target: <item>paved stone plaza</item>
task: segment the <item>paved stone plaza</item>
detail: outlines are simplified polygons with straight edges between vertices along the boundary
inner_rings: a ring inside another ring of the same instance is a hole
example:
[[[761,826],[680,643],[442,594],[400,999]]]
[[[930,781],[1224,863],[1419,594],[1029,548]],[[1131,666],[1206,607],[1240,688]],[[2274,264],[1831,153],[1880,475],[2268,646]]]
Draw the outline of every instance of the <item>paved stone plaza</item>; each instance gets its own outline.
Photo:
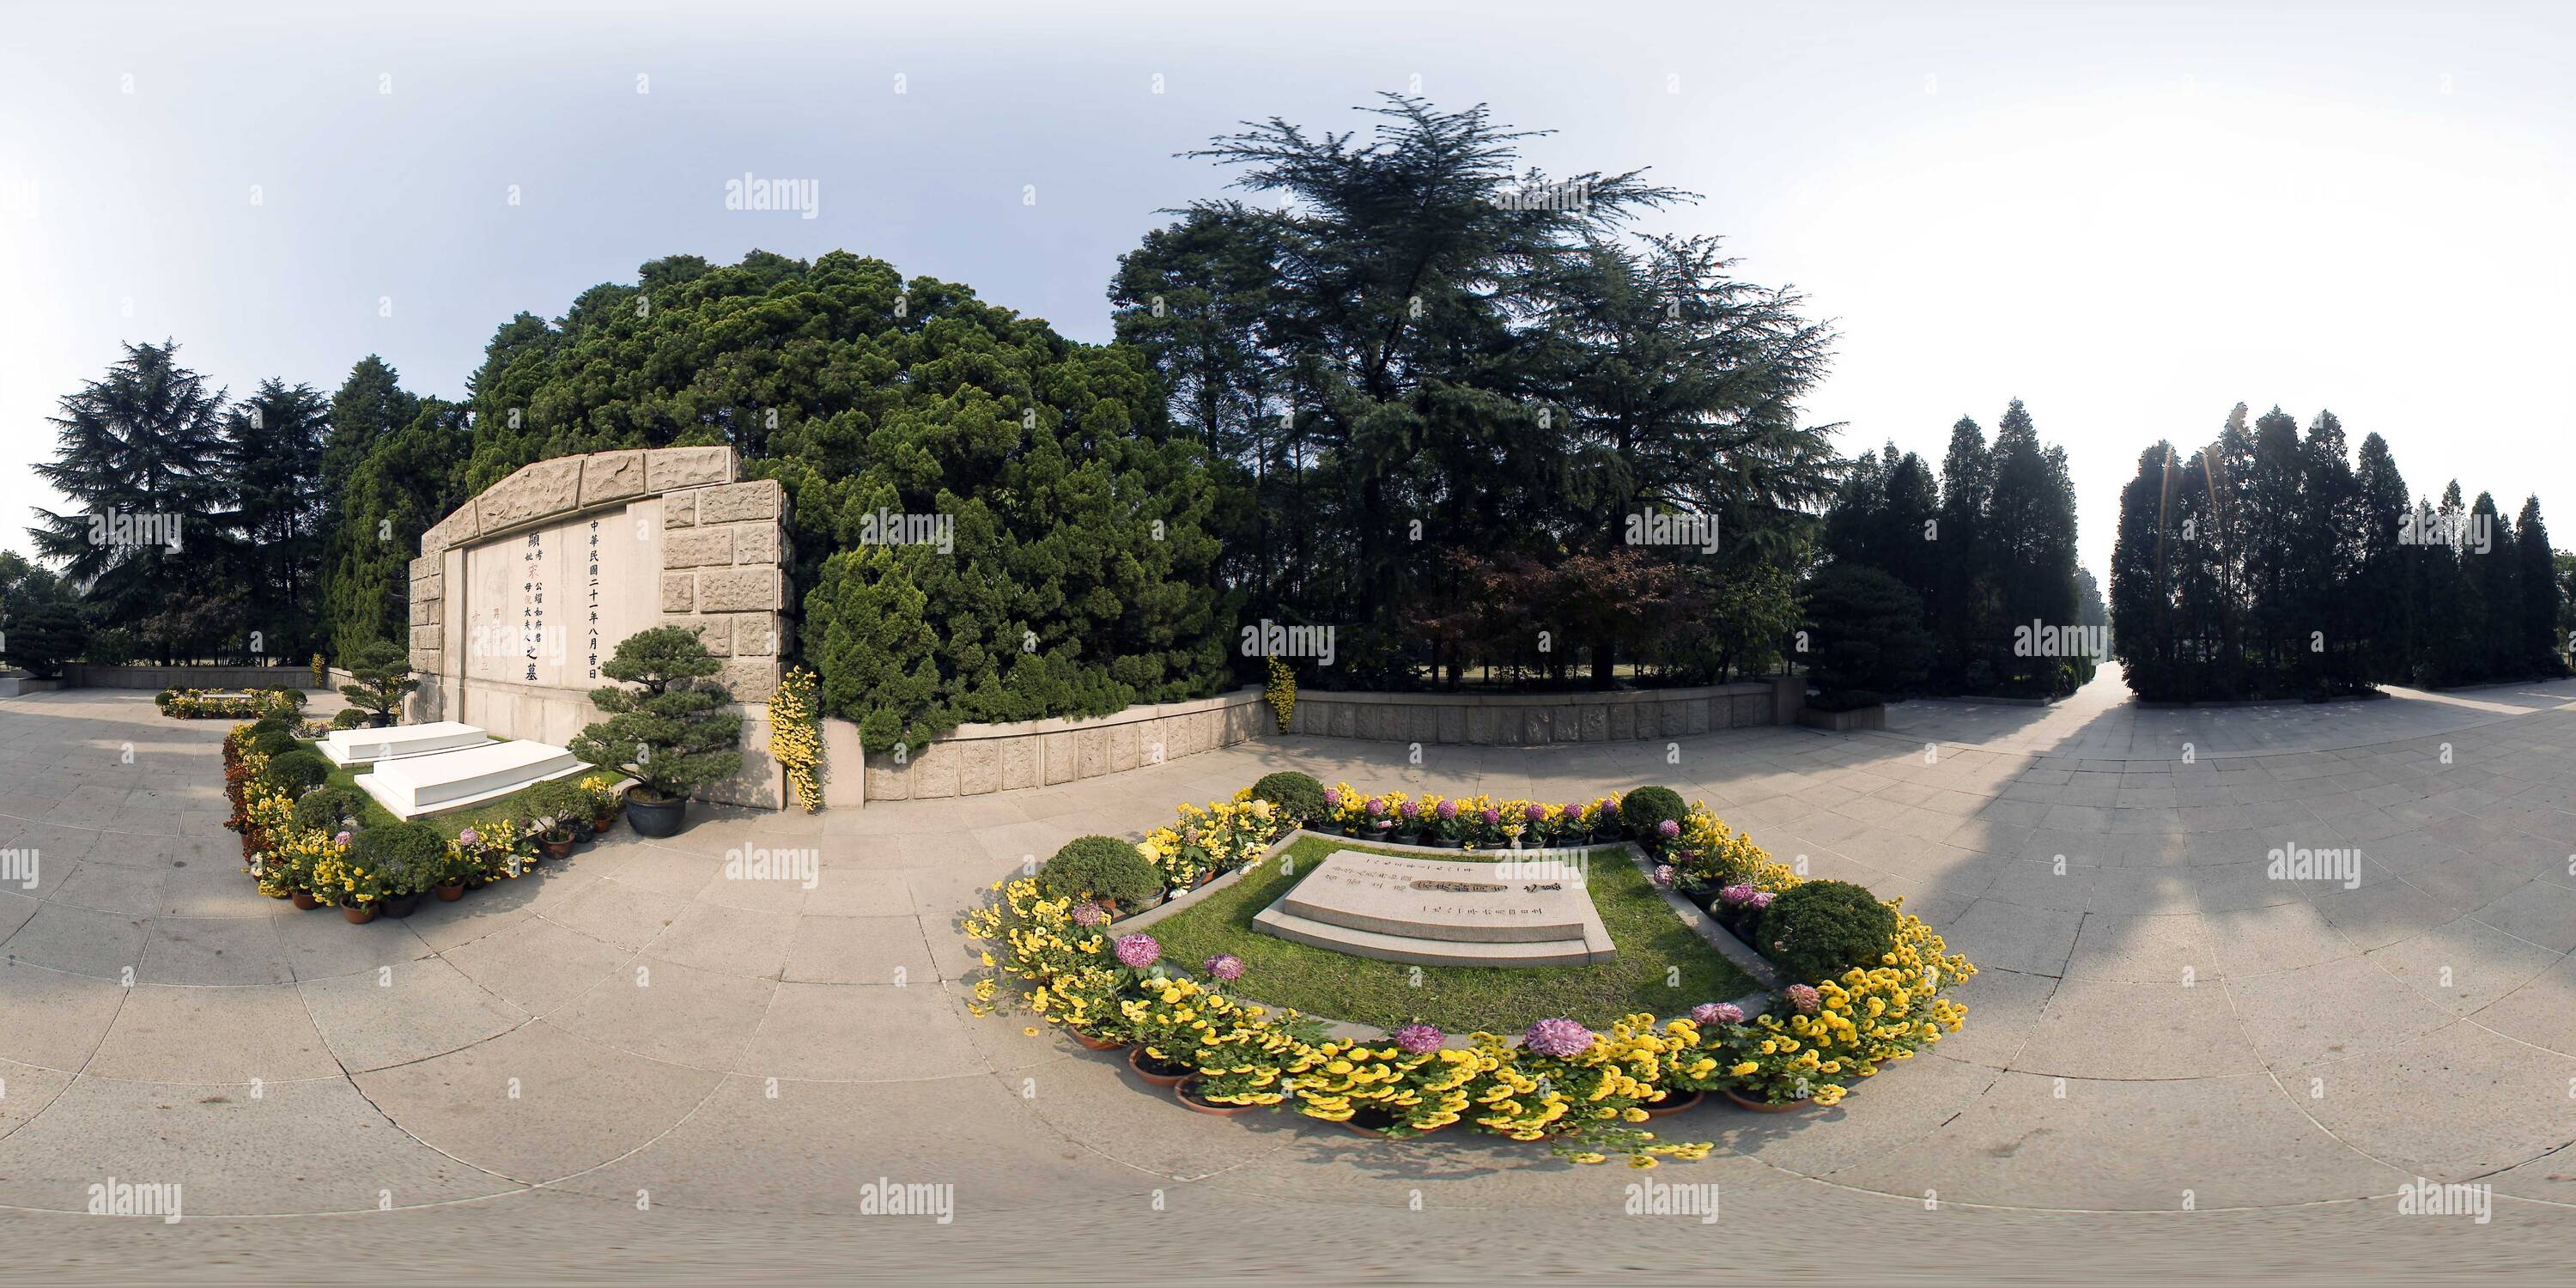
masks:
[[[42,860],[32,888],[0,887],[0,1197],[17,1270],[85,1259],[207,1268],[228,1244],[359,1259],[388,1232],[465,1257],[509,1247],[583,1268],[758,1244],[779,1261],[1002,1274],[1030,1240],[1092,1264],[1217,1274],[1247,1256],[1297,1262],[1334,1230],[1394,1247],[1439,1248],[1444,1266],[1686,1265],[1833,1265],[1830,1229],[1864,1214],[1920,1268],[1989,1266],[2008,1249],[2133,1247],[2140,1258],[2208,1255],[2228,1238],[2474,1260],[2564,1239],[2576,1182],[2576,809],[2576,683],[2326,706],[2146,713],[2106,700],[2100,683],[2058,709],[1911,703],[1882,735],[1746,729],[1666,744],[1428,749],[1411,769],[1399,744],[1276,738],[1057,788],[810,816],[707,810],[670,842],[615,835],[534,877],[364,927],[257,896],[221,823],[220,723],[158,719],[148,694],[79,690],[0,703],[0,827]],[[1823,1112],[1773,1116],[1702,1107],[1657,1127],[1721,1145],[1709,1162],[1644,1172],[1574,1167],[1483,1137],[1397,1147],[1282,1114],[1228,1121],[1190,1113],[1107,1058],[963,1006],[972,955],[954,919],[993,880],[1084,832],[1132,833],[1280,767],[1363,783],[1565,799],[1661,780],[1702,798],[1780,857],[1899,896],[1978,963],[1966,1030]],[[70,1215],[102,1178],[186,1183],[181,1226]],[[1684,1219],[1609,1221],[1638,1177],[1722,1185],[1718,1233]],[[2394,1193],[2417,1178],[2493,1183],[2494,1222],[2398,1217]],[[881,1180],[954,1184],[956,1220],[851,1220]],[[727,855],[763,850],[815,856],[816,881],[727,879]],[[2307,881],[2270,877],[2271,850],[2357,861]]]

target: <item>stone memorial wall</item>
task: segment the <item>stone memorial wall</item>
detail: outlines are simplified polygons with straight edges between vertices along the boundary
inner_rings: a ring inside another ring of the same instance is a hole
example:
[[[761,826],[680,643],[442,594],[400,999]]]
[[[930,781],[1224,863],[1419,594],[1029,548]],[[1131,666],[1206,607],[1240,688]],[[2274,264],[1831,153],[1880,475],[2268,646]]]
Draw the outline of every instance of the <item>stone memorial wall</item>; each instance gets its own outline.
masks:
[[[782,804],[782,778],[769,756],[764,703],[778,683],[791,629],[785,496],[775,480],[742,480],[731,448],[695,447],[603,452],[531,463],[427,529],[410,577],[411,660],[422,681],[407,718],[462,721],[504,736],[564,745],[600,715],[587,693],[608,681],[599,670],[621,640],[640,630],[669,623],[695,630],[724,665],[720,676],[745,714],[744,773],[700,794],[718,801],[775,808]]]

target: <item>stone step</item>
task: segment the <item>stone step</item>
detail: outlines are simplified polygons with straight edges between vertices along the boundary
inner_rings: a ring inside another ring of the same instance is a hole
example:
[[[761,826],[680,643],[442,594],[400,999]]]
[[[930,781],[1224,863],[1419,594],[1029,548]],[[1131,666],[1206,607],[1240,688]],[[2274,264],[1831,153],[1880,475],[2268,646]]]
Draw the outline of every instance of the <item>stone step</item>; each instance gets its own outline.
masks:
[[[388,761],[355,779],[358,785],[398,818],[409,819],[424,814],[463,807],[504,796],[536,782],[580,772],[587,767],[566,748],[524,740],[493,742]]]
[[[1471,967],[1537,967],[1586,965],[1615,959],[1615,947],[1605,937],[1595,945],[1580,937],[1542,941],[1460,941],[1427,939],[1354,928],[1299,916],[1276,904],[1255,915],[1254,926],[1267,934],[1316,947],[1391,962],[1432,966]]]
[[[333,764],[346,767],[470,747],[490,741],[486,730],[451,720],[381,728],[357,728],[332,731],[319,741],[319,749]]]

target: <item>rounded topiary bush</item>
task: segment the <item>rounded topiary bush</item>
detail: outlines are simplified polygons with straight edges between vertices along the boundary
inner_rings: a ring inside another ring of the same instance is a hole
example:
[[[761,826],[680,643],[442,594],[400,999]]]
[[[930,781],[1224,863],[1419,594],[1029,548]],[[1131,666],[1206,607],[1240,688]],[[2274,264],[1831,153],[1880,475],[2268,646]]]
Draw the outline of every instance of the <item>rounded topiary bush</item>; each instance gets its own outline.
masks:
[[[273,758],[297,751],[297,743],[289,732],[280,728],[270,728],[252,733],[247,748],[262,755]]]
[[[1161,872],[1143,858],[1132,843],[1108,837],[1086,835],[1066,844],[1040,869],[1037,879],[1041,894],[1048,898],[1080,898],[1087,894],[1131,910],[1146,907],[1159,898],[1165,888]]]
[[[389,895],[415,894],[426,889],[440,877],[446,859],[446,837],[436,828],[420,822],[399,822],[363,828],[354,834],[349,845],[349,863],[374,874]]]
[[[1306,822],[1325,817],[1326,809],[1323,786],[1312,776],[1301,772],[1283,771],[1264,776],[1253,785],[1252,794],[1257,799],[1269,801],[1294,820]]]
[[[363,818],[366,795],[356,788],[325,785],[309,790],[297,799],[294,809],[294,819],[298,827],[329,832],[338,830],[346,819]]]
[[[264,783],[281,791],[293,800],[326,783],[332,769],[330,762],[317,751],[295,749],[271,756],[262,777]]]
[[[334,714],[330,722],[333,728],[342,730],[354,728],[366,723],[369,713],[354,707],[348,707]]]
[[[1620,821],[1629,836],[1651,847],[1661,845],[1660,824],[1668,820],[1679,824],[1686,820],[1688,808],[1681,796],[1672,789],[1662,786],[1642,786],[1629,791],[1620,804]]]
[[[593,815],[589,794],[570,779],[555,779],[536,784],[526,789],[519,798],[520,807],[530,819],[551,819],[567,827],[576,819],[590,819]]]
[[[1762,916],[1756,934],[1756,949],[1778,966],[1785,977],[1798,983],[1832,980],[1853,967],[1874,967],[1894,948],[1897,925],[1895,911],[1862,886],[1835,880],[1810,880],[1778,895]]]

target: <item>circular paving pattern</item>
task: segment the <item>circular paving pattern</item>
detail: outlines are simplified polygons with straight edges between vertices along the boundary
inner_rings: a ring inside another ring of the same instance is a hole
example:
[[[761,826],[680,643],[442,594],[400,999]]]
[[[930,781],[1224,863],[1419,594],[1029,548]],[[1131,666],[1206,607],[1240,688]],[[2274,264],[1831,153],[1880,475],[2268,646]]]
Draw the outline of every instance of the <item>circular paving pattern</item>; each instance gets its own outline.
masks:
[[[991,881],[1084,832],[1133,833],[1281,767],[1362,783],[1562,798],[1666,780],[1806,870],[1900,896],[1978,964],[1966,1030],[1824,1113],[1771,1116],[1706,1107],[1658,1124],[1669,1135],[1719,1141],[1718,1156],[1652,1176],[1722,1186],[1737,1239],[1772,1211],[1919,1222],[1930,1199],[1952,1241],[2055,1213],[2054,1233],[2121,1214],[2395,1213],[2395,1193],[2417,1179],[2491,1184],[2499,1224],[2576,1206],[2576,753],[2576,685],[2307,708],[2159,714],[2100,701],[2100,687],[2053,711],[1917,703],[1883,736],[1758,729],[1652,745],[1432,749],[1411,769],[1400,745],[1275,740],[1064,787],[811,816],[708,811],[668,842],[620,832],[533,877],[363,927],[257,896],[221,823],[219,723],[161,720],[147,696],[77,690],[0,705],[0,847],[38,857],[33,882],[0,889],[0,1209],[81,1214],[96,1182],[184,1182],[188,1222],[343,1213],[345,1239],[431,1212],[445,1227],[612,1223],[640,1212],[785,1223],[868,1211],[886,1181],[953,1185],[956,1231],[1094,1230],[1192,1205],[1290,1210],[1353,1231],[1428,1210],[1534,1231],[1617,1211],[1630,1176],[1474,1138],[1433,1149],[1376,1144],[1285,1114],[1229,1122],[1193,1114],[1055,1034],[964,1011],[972,953],[954,922]],[[814,881],[729,878],[727,854],[765,848],[815,860]],[[2273,871],[2274,850],[2324,876]]]

